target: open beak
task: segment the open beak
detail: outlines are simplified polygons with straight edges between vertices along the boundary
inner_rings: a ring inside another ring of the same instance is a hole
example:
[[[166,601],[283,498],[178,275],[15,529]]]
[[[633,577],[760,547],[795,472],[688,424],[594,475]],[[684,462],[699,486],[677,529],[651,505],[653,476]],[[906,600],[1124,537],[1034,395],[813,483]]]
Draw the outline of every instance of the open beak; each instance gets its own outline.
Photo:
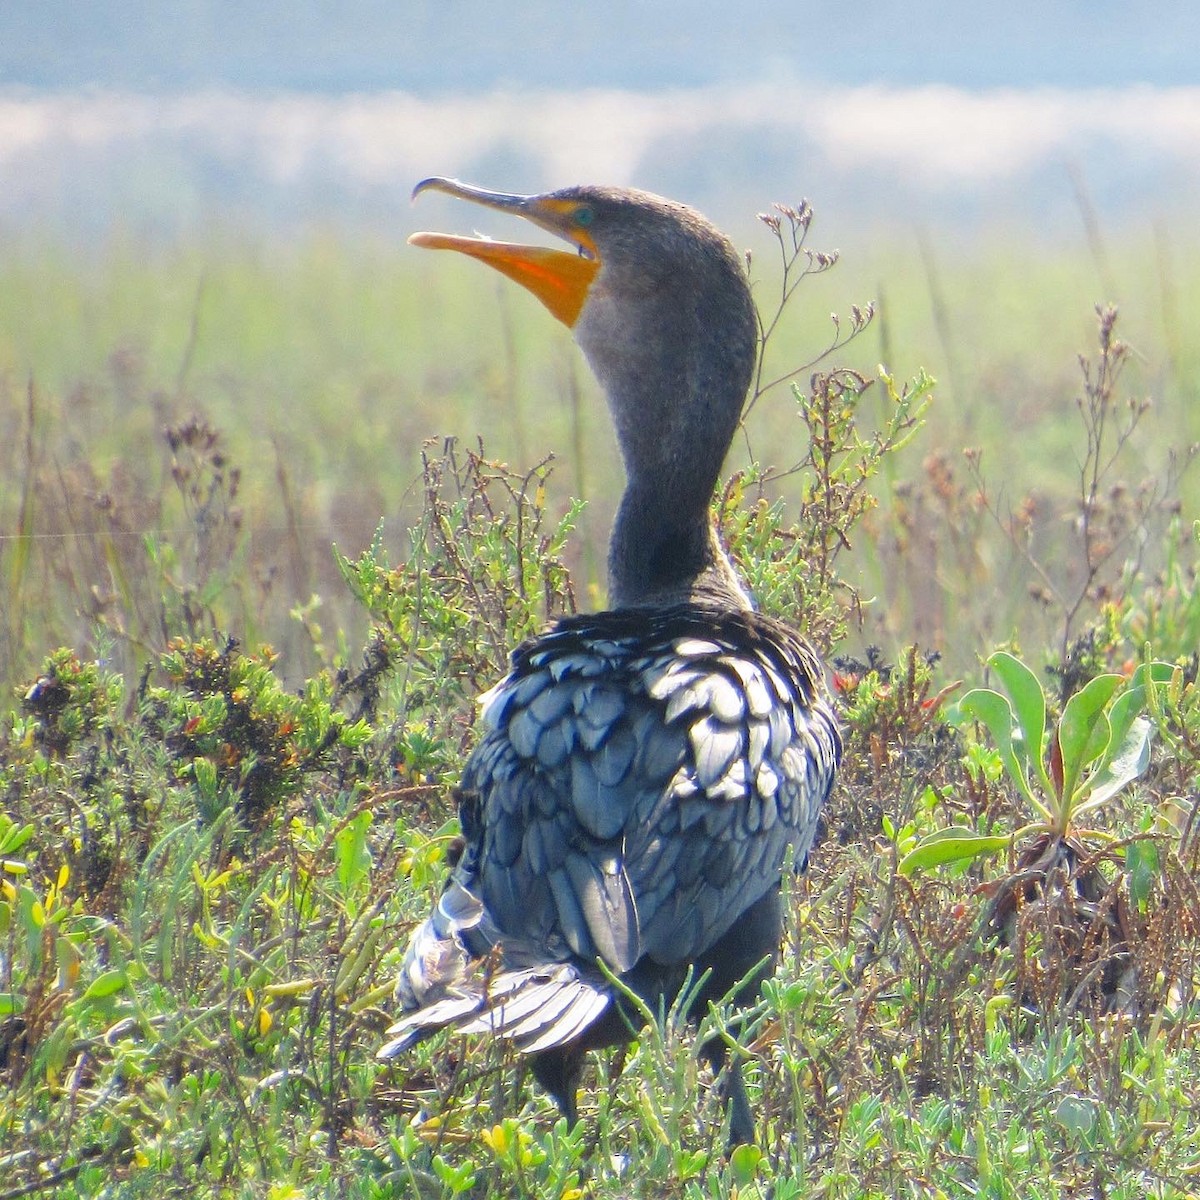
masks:
[[[494,241],[484,238],[425,232],[414,233],[408,240],[411,244],[426,248],[455,250],[481,260],[511,278],[538,297],[556,318],[573,328],[600,265],[594,244],[582,229],[571,227],[571,204],[553,196],[527,196],[489,191],[438,176],[418,182],[412,193],[414,200],[422,191],[435,190],[525,218],[576,246],[576,254],[546,247]]]

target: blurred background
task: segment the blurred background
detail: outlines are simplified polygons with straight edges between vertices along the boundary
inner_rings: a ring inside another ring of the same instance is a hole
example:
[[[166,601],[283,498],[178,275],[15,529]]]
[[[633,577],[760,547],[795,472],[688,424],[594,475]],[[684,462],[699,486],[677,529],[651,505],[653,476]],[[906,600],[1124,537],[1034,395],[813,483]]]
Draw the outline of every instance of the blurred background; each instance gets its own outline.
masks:
[[[330,628],[355,628],[328,546],[358,553],[381,522],[393,558],[406,552],[405,525],[419,509],[419,453],[427,438],[453,436],[526,467],[556,452],[555,496],[589,500],[578,539],[584,598],[603,600],[597,569],[619,478],[601,405],[566,335],[527,297],[469,264],[413,251],[403,241],[417,226],[513,234],[486,214],[433,195],[409,204],[413,182],[434,173],[524,192],[587,181],[637,185],[696,204],[752,253],[764,304],[775,293],[778,251],[755,215],[777,201],[814,203],[813,247],[842,251],[841,265],[802,288],[772,349],[780,368],[803,367],[832,339],[828,314],[874,300],[876,321],[838,360],[905,379],[922,367],[938,378],[937,400],[909,464],[882,502],[891,515],[929,477],[963,491],[961,450],[978,447],[1001,512],[1034,505],[1051,555],[1078,488],[1078,354],[1094,350],[1097,302],[1121,304],[1120,332],[1135,349],[1122,384],[1155,408],[1121,465],[1135,484],[1168,478],[1172,453],[1199,437],[1196,212],[1200,205],[1200,90],[1195,81],[1196,16],[1190,5],[1055,0],[1036,6],[885,0],[872,4],[718,3],[567,5],[548,0],[233,4],[46,0],[0,6],[0,532],[9,595],[0,643],[0,678],[15,678],[55,640],[86,641],[104,623],[152,644],[154,620],[127,616],[147,578],[149,613],[162,586],[239,599],[219,619],[248,637],[269,637],[308,668],[289,610],[318,594]],[[879,599],[862,640],[913,637],[969,660],[982,638],[1010,635],[1022,593],[1010,539],[970,547],[970,568],[938,559],[902,596],[894,567],[906,540],[895,523],[861,552],[859,585]],[[802,455],[788,396],[756,412],[743,453],[785,467]],[[965,591],[1015,592],[968,623],[956,648],[946,619]]]
[[[1200,114],[1194,58],[1198,19],[1189,5],[1058,0],[1036,6],[885,0],[862,6],[699,0],[664,7],[623,0],[597,7],[528,0],[498,6],[485,0],[237,4],[218,1],[46,3],[0,5],[0,217],[10,229],[51,225],[91,238],[118,222],[141,235],[194,229],[216,219],[278,230],[298,222],[327,221],[400,233],[411,229],[406,190],[422,175],[458,173],[531,190],[587,179],[636,184],[687,198],[733,223],[764,197],[814,196],[834,233],[874,226],[1000,221],[1062,236],[1077,232],[1081,189],[1114,232],[1146,217],[1181,218],[1194,209],[1200,175]]]

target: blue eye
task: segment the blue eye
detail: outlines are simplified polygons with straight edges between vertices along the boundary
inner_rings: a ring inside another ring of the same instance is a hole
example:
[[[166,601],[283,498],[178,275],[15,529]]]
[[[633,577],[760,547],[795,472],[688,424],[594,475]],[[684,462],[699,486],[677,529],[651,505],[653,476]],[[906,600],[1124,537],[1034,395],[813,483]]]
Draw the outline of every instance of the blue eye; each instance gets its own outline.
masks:
[[[582,205],[574,211],[574,220],[577,225],[587,227],[594,221],[595,215],[595,210],[591,207],[587,205]]]

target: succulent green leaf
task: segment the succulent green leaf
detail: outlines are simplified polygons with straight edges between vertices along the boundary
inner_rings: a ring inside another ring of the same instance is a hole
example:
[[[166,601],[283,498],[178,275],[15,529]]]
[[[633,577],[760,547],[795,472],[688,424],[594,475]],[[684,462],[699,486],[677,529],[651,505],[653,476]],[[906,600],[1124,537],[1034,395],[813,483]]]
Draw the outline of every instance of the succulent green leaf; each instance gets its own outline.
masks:
[[[899,873],[906,876],[938,866],[977,858],[1006,850],[1012,842],[1009,835],[983,835],[967,828],[951,827],[936,832],[926,837],[903,858],[898,866]]]
[[[1060,1100],[1055,1111],[1055,1117],[1064,1130],[1072,1134],[1087,1138],[1093,1134],[1097,1121],[1097,1105],[1093,1099],[1085,1096],[1067,1095]]]
[[[1014,733],[1017,729],[1016,718],[1013,707],[1006,697],[990,689],[974,689],[961,698],[958,708],[962,717],[979,721],[987,728],[996,744],[1006,770],[1025,796],[1043,817],[1050,819],[1050,812],[1032,791],[1024,765],[1014,749]]]
[[[1112,727],[1112,738],[1114,746],[1122,745],[1135,717],[1147,706],[1149,689],[1170,683],[1174,667],[1170,662],[1143,662],[1135,671],[1127,687],[1114,701],[1109,711],[1109,720]]]
[[[15,854],[33,835],[35,831],[33,823],[28,823],[20,827],[4,814],[0,814],[0,856]]]
[[[1120,675],[1108,674],[1093,678],[1067,702],[1058,726],[1057,735],[1063,763],[1063,808],[1069,813],[1079,778],[1084,767],[1106,753],[1110,743],[1112,731],[1104,710],[1116,691],[1125,682]]]
[[[86,1001],[106,998],[125,988],[128,984],[128,979],[124,970],[118,969],[112,969],[102,973],[95,978],[84,993],[83,1000]]]
[[[1140,911],[1144,911],[1155,882],[1160,873],[1160,863],[1157,845],[1149,838],[1132,841],[1125,849],[1125,861],[1130,897]]]
[[[999,650],[988,659],[988,663],[1009,696],[1024,746],[1024,751],[1040,782],[1047,792],[1051,791],[1046,777],[1043,759],[1046,719],[1046,706],[1044,692],[1036,675],[1019,659],[1010,653]]]
[[[1136,717],[1125,733],[1123,743],[1116,745],[1115,728],[1113,732],[1114,753],[1100,768],[1090,781],[1093,785],[1086,799],[1074,808],[1078,813],[1099,807],[1129,783],[1143,774],[1149,765],[1151,744],[1154,730],[1153,723],[1145,716]]]
[[[372,816],[370,810],[365,809],[360,812],[337,833],[335,840],[337,863],[337,878],[343,897],[349,898],[365,878],[371,866],[372,858],[367,839]]]
[[[763,1151],[757,1146],[744,1144],[736,1147],[730,1155],[730,1168],[733,1176],[739,1186],[746,1187],[753,1183],[763,1157]]]

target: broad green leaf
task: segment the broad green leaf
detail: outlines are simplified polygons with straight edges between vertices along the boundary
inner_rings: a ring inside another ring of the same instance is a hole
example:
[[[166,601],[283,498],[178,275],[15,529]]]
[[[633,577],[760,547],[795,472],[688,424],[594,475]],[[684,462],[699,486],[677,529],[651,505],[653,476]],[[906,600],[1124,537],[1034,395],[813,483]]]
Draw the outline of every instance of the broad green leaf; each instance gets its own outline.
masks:
[[[348,899],[369,870],[372,858],[367,842],[367,837],[372,815],[369,809],[364,809],[339,831],[335,839],[337,859],[337,877],[343,897]]]
[[[959,713],[969,719],[977,720],[986,726],[996,744],[1005,767],[1010,776],[1037,811],[1047,820],[1051,820],[1051,814],[1044,804],[1038,800],[1031,787],[1024,767],[1014,751],[1013,740],[1015,717],[1012,706],[1006,697],[990,689],[974,689],[963,696],[958,705]]]
[[[81,998],[85,1001],[106,998],[125,988],[128,983],[127,977],[124,971],[119,969],[112,969],[102,973],[94,979]]]
[[[1055,1111],[1055,1116],[1060,1125],[1068,1132],[1085,1137],[1090,1137],[1095,1129],[1097,1118],[1097,1105],[1093,1099],[1085,1096],[1067,1095],[1060,1100]]]
[[[1109,711],[1109,720],[1112,727],[1112,740],[1115,748],[1124,744],[1128,730],[1136,716],[1144,710],[1148,700],[1148,689],[1169,683],[1174,669],[1173,664],[1155,661],[1141,664],[1135,671],[1127,687],[1114,701]]]
[[[900,861],[898,868],[899,873],[906,876],[948,863],[969,860],[1006,850],[1012,841],[1009,835],[983,835],[967,828],[951,827],[927,836]]]
[[[730,1165],[731,1173],[738,1184],[744,1187],[750,1185],[758,1172],[759,1166],[764,1156],[762,1151],[758,1146],[742,1144],[736,1147],[730,1154]]]
[[[1071,802],[1081,772],[1087,764],[1104,754],[1108,747],[1111,736],[1111,728],[1103,710],[1124,681],[1120,675],[1108,674],[1095,677],[1068,700],[1059,723],[1057,733],[1063,764],[1063,808],[1069,813]]]
[[[45,922],[45,911],[42,903],[30,887],[23,885],[17,889],[17,912],[22,928],[26,934],[31,947],[40,943]]]
[[[18,828],[15,823],[0,813],[0,856],[14,854],[32,837],[35,830],[32,822]]]
[[[1123,743],[1117,747],[1111,758],[1100,768],[1089,782],[1094,785],[1084,801],[1076,806],[1074,812],[1080,813],[1100,806],[1129,783],[1143,774],[1149,764],[1151,743],[1154,731],[1154,724],[1147,717],[1136,717],[1126,731]]]
[[[1125,861],[1130,897],[1140,911],[1144,911],[1147,901],[1160,872],[1158,849],[1154,841],[1148,838],[1134,841],[1128,844],[1125,849]]]
[[[1044,749],[1046,718],[1045,696],[1038,678],[1022,661],[1010,653],[999,651],[990,656],[988,663],[1009,695],[1021,734],[1025,751],[1039,781],[1048,794],[1052,791],[1046,776],[1044,764]]]

